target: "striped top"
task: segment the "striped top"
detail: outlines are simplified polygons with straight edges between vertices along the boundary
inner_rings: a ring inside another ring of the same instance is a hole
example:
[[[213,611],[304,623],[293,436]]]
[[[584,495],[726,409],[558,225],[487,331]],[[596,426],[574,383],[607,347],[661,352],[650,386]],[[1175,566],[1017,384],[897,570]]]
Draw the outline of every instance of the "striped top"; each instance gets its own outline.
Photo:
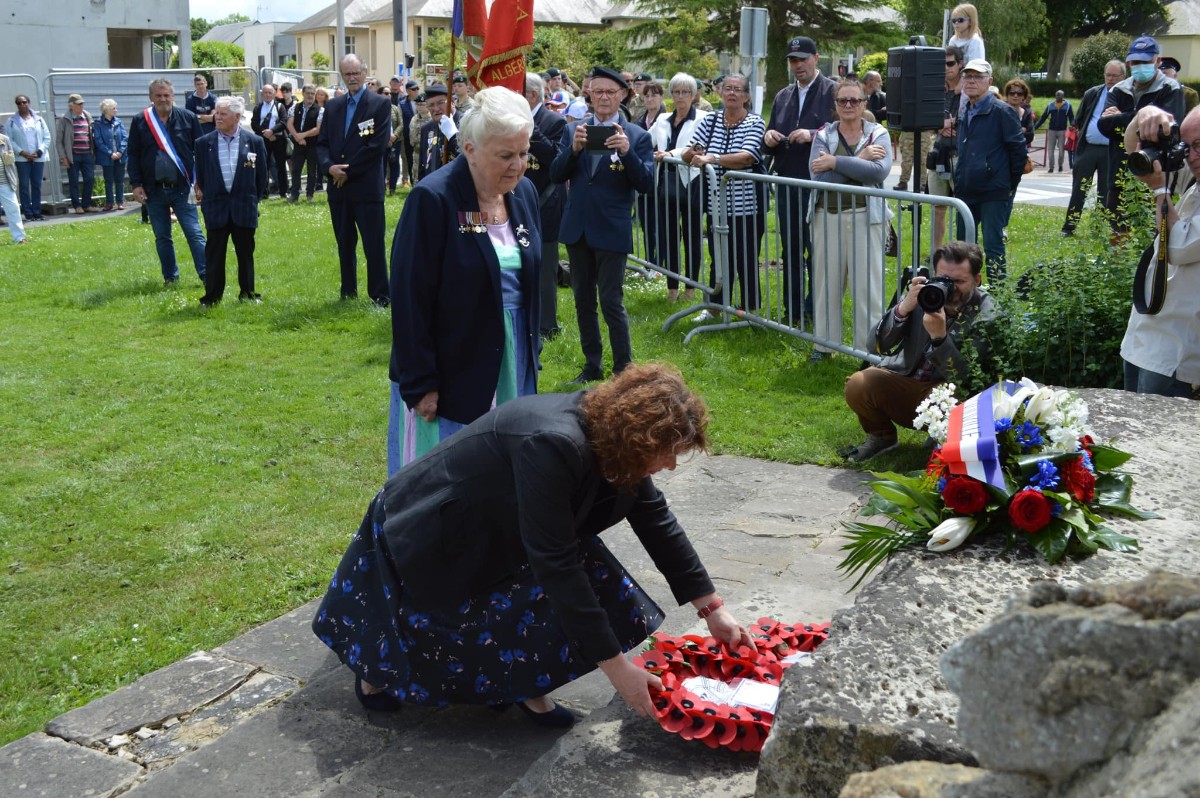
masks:
[[[755,164],[761,163],[761,149],[765,128],[764,120],[756,114],[748,113],[737,125],[730,127],[725,124],[724,110],[706,115],[697,125],[691,141],[703,146],[705,155],[722,155],[741,152],[748,152],[753,155]],[[732,216],[753,215],[756,211],[755,182],[743,180],[734,180],[727,183],[725,200]],[[718,178],[730,169],[714,165]],[[708,206],[708,213],[714,213],[715,209]],[[711,193],[707,202],[711,207]]]
[[[74,154],[86,154],[92,152],[92,144],[90,138],[90,126],[89,119],[85,116],[72,116],[72,149]]]

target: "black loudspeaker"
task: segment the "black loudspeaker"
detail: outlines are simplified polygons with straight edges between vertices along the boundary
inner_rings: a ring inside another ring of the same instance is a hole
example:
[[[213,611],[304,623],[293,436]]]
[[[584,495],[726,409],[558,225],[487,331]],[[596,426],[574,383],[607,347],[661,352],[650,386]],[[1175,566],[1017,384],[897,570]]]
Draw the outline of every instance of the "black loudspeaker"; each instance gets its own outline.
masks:
[[[941,129],[944,122],[945,65],[946,53],[944,49],[935,47],[905,46],[892,48],[888,52],[887,70],[888,124],[891,131],[920,131]]]

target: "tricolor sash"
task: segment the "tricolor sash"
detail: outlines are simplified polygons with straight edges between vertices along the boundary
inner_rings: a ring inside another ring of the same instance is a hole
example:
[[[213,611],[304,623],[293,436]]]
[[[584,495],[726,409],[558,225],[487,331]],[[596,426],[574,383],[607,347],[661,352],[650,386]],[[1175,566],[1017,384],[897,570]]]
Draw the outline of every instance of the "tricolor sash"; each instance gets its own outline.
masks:
[[[949,468],[951,474],[966,475],[1001,489],[1005,488],[1004,478],[999,458],[999,446],[995,431],[993,391],[1001,390],[1001,386],[993,386],[951,409],[946,441],[942,448],[942,458]]]
[[[166,130],[165,125],[153,111],[153,107],[147,107],[143,112],[145,120],[158,147],[170,157],[190,185],[193,183],[192,177],[174,148],[173,142]]]

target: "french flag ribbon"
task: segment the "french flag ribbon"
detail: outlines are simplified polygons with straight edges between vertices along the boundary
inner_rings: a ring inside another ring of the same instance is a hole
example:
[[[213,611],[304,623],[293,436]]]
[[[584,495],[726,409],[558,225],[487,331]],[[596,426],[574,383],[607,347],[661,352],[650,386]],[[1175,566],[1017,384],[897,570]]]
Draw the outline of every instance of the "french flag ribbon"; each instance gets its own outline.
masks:
[[[149,107],[144,110],[144,118],[159,148],[170,156],[172,160],[190,185],[192,182],[192,178],[175,149],[173,143],[162,122],[153,111],[153,107]]]
[[[950,412],[947,439],[942,449],[942,459],[947,464],[951,474],[966,475],[1001,489],[1005,487],[999,456],[999,446],[995,432],[993,391],[999,390],[999,386],[992,387],[972,397],[964,403],[953,407]]]

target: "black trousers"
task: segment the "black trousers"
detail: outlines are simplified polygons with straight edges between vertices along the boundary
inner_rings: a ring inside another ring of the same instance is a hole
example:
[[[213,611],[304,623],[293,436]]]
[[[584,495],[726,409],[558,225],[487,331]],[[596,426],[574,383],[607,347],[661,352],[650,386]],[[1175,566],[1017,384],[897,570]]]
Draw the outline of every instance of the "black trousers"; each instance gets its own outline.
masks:
[[[597,290],[601,309],[608,327],[614,374],[620,371],[632,361],[628,316],[623,304],[623,283],[627,254],[593,248],[582,239],[576,243],[567,245],[581,346],[585,359],[585,369],[590,375],[603,374],[603,351],[597,309]]]
[[[761,242],[766,227],[764,214],[760,212],[749,215],[738,215],[729,217],[730,230],[725,247],[725,256],[729,271],[729,284],[724,285],[721,291],[713,294],[713,301],[719,304],[731,304],[731,284],[737,282],[740,286],[740,308],[747,310],[757,309],[760,303],[760,276],[758,266]],[[707,234],[710,252],[716,252],[713,217],[709,216]],[[717,272],[714,263],[709,286],[716,288]]]
[[[214,304],[221,301],[226,287],[226,263],[228,244],[232,237],[238,266],[239,297],[255,298],[254,254],[256,229],[229,224],[221,227],[206,226],[207,242],[205,252],[206,269],[205,274],[205,295],[200,301],[205,304]]]
[[[332,223],[338,248],[341,278],[341,297],[357,297],[357,248],[360,235],[367,264],[367,285],[369,297],[379,305],[386,306],[390,300],[384,239],[385,215],[383,202],[358,202],[330,198],[329,204]]]
[[[557,303],[558,244],[556,240],[542,242],[542,265],[539,277],[540,317],[540,334],[545,335],[553,335],[559,331],[557,315]]]
[[[295,145],[291,159],[291,186],[290,196],[292,200],[298,200],[301,182],[300,177],[302,169],[307,168],[307,179],[306,196],[312,200],[319,180],[317,156],[315,138],[306,139],[307,145]]]
[[[654,247],[655,257],[650,258],[659,265],[698,282],[703,254],[702,198],[700,191],[702,181],[698,179],[685,186],[672,187],[667,191],[661,182],[657,197],[656,242]],[[668,290],[679,288],[679,280],[667,277]],[[660,179],[678,181],[678,176],[668,172]],[[685,257],[682,266],[680,262],[681,238]]]
[[[1111,169],[1111,153],[1107,144],[1093,144],[1080,140],[1075,155],[1075,160],[1072,171],[1072,191],[1064,224],[1064,230],[1074,230],[1077,225],[1085,203],[1087,194],[1093,182],[1093,177],[1099,175],[1098,186],[1099,205],[1106,206],[1112,180]]]
[[[288,196],[288,168],[287,141],[283,137],[272,141],[263,140],[267,151],[270,170],[269,174],[273,174],[275,179],[275,187],[282,199]],[[270,191],[268,186],[268,196]]]
[[[777,193],[777,219],[783,264],[784,289],[783,296],[785,318],[791,321],[799,319],[802,305],[807,316],[812,315],[811,282],[812,267],[811,236],[807,215],[810,190],[791,186],[779,186]]]

